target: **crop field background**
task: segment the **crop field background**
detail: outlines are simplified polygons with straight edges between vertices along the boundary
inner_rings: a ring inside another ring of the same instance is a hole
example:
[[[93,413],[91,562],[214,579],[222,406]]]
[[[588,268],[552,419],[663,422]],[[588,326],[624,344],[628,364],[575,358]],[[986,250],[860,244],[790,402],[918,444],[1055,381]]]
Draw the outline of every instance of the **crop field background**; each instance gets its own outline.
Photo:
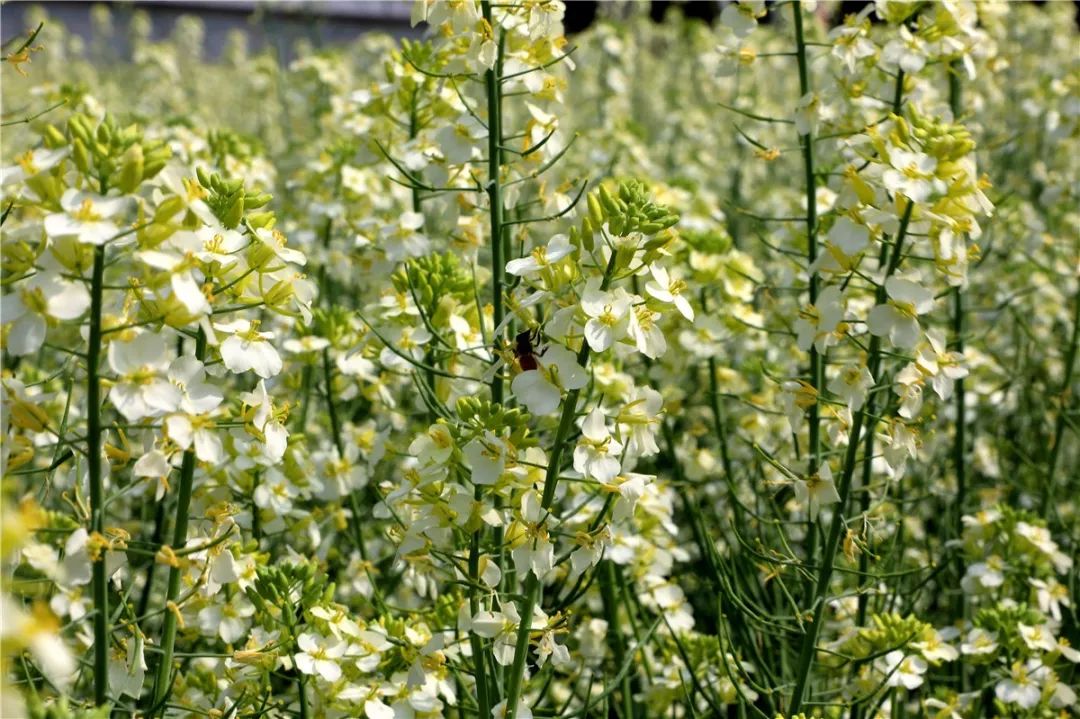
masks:
[[[1080,375],[1080,36],[1073,2],[768,2],[564,4],[555,0],[424,0],[414,3],[3,5],[0,140],[0,320],[3,357],[0,537],[0,718],[728,719],[1050,719],[1076,716],[1080,657]]]

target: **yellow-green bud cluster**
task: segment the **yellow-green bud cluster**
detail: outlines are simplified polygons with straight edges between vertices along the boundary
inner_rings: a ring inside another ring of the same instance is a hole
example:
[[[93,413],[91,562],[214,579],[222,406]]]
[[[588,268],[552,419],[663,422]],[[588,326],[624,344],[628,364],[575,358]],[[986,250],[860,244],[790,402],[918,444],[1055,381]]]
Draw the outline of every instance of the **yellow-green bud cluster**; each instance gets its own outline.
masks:
[[[108,188],[117,188],[125,193],[133,192],[143,181],[156,175],[171,157],[171,150],[164,142],[144,139],[141,131],[135,123],[121,128],[112,115],[106,115],[104,120],[95,125],[96,120],[89,115],[77,114],[68,119],[66,140],[55,127],[49,126],[45,131],[46,143],[55,147],[70,143],[72,159],[78,169],[86,176],[96,178]]]
[[[537,440],[529,431],[529,414],[520,408],[508,408],[477,397],[468,396],[458,399],[456,407],[457,413],[463,424],[475,431],[476,436],[482,435],[485,430],[491,431],[506,439],[518,449],[537,445]]]
[[[196,172],[200,184],[209,191],[206,202],[216,216],[226,228],[235,229],[244,218],[245,212],[263,207],[272,200],[271,194],[260,192],[250,192],[245,188],[242,178],[227,179],[216,173],[208,173],[199,167]],[[258,213],[247,218],[253,226],[266,226],[264,215],[269,213]]]

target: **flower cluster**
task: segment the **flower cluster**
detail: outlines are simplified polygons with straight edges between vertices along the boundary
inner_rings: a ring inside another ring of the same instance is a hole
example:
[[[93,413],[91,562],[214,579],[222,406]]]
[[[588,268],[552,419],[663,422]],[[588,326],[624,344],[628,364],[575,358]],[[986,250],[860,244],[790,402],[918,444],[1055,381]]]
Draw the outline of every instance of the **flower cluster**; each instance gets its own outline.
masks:
[[[5,43],[0,181],[0,343],[1,351],[0,714],[6,717],[211,716],[393,719],[579,717],[1050,717],[1076,710],[1076,422],[1080,300],[1077,251],[1080,96],[1070,4],[875,2],[850,15],[837,2],[724,2],[712,26],[671,10],[657,23],[644,3],[602,3],[594,26],[568,39],[558,0],[417,0],[409,39],[368,32],[349,45],[251,48],[237,32],[208,60],[203,21],[184,16],[162,40],[145,12],[93,8],[89,41],[33,8],[30,33]],[[272,36],[275,12],[251,19]]]

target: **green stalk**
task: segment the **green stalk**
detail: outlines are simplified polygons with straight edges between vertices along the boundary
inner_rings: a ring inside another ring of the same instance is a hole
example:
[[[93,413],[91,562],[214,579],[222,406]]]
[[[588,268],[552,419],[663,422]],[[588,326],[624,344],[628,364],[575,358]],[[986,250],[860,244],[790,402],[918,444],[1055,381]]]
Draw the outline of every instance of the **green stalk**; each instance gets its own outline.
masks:
[[[499,328],[503,319],[503,284],[505,261],[503,256],[504,212],[501,186],[502,146],[502,67],[503,41],[500,35],[495,66],[485,72],[488,136],[488,177],[487,192],[489,201],[493,318],[494,327]],[[489,686],[488,671],[489,649],[481,637],[470,629],[469,637],[476,682],[478,717],[485,719],[491,714],[491,707],[497,701],[495,685]],[[481,552],[482,525],[471,533],[468,563],[470,582],[467,594],[471,614],[475,615],[480,609],[480,601],[477,592],[480,580],[479,563]],[[492,378],[490,388],[492,404],[503,404],[504,388],[501,373],[496,372]],[[483,18],[494,31],[495,26],[490,1],[481,2]],[[500,554],[499,567],[504,567],[503,537],[501,531],[496,530],[494,538]],[[494,345],[500,348],[504,334],[502,329],[493,332]],[[474,501],[483,501],[483,488],[477,484],[474,488]]]
[[[863,407],[855,414],[846,451],[843,471],[838,489],[839,499],[829,529],[820,562],[820,569],[815,586],[812,604],[813,617],[810,625],[803,635],[789,715],[798,714],[803,701],[815,658],[817,643],[827,604],[825,600],[844,522],[843,515],[849,499],[863,425],[867,417],[874,413],[874,395],[871,393]],[[909,200],[902,217],[890,260],[881,284],[876,291],[876,305],[886,301],[884,285],[886,280],[893,275],[901,260],[904,242],[915,203]],[[873,336],[870,345],[868,367],[876,382],[879,375],[882,355],[880,336]],[[869,462],[871,457],[864,457],[863,462]]]
[[[534,572],[529,572],[526,580],[524,593],[518,607],[521,620],[516,637],[514,659],[507,682],[506,707],[506,719],[514,719],[518,701],[521,695],[525,662],[527,657],[532,615],[541,595],[542,585]],[[545,474],[544,489],[541,500],[541,516],[547,515],[553,502],[558,481],[563,452],[568,442],[581,390],[575,389],[569,392],[564,403]],[[608,289],[614,269],[617,253],[613,251],[599,289],[604,292]],[[578,365],[587,369],[590,352],[589,344],[583,340],[577,358]]]
[[[168,605],[175,602],[180,593],[181,571],[180,567],[171,567],[169,572],[161,644],[162,653],[154,685],[151,706],[160,707],[163,715],[165,701],[171,689],[170,679],[178,624],[177,614],[168,609]],[[171,546],[175,548],[181,548],[186,544],[196,459],[194,445],[185,452],[182,460],[175,523]],[[201,362],[205,359],[206,345],[206,335],[200,329],[196,340],[195,357]]]
[[[953,538],[959,540],[963,533],[963,519],[967,488],[966,461],[966,390],[964,378],[958,378],[955,387],[955,403],[956,423],[952,453],[957,485],[954,506]],[[954,289],[952,312],[952,335],[951,350],[964,354],[964,300],[961,285]],[[960,62],[954,61],[948,66],[949,92],[949,103],[954,123],[959,119],[962,106],[962,91],[959,74]],[[963,655],[958,658],[957,674],[959,674],[961,691],[967,692],[968,674]],[[964,593],[959,591],[956,596],[956,616],[964,616],[966,607]],[[964,574],[964,563],[962,552],[958,551],[956,557],[956,570],[958,579]]]
[[[105,262],[105,247],[101,245],[95,247],[92,274],[87,363],[87,449],[91,512],[91,534],[102,534],[104,529],[104,494],[102,464],[101,390],[99,373],[102,338],[103,279]],[[92,565],[92,590],[94,609],[93,631],[94,635],[94,700],[98,706],[108,701],[109,688],[108,679],[109,620],[106,566],[106,551]]]
[[[609,627],[609,634],[613,657],[616,666],[622,666],[625,660],[626,652],[625,640],[619,628],[620,624],[618,620],[618,601],[615,593],[617,581],[613,561],[603,559],[599,584],[603,606],[604,615]],[[633,692],[631,686],[631,677],[629,672],[622,677],[620,682],[623,719],[631,719],[634,715]]]
[[[1066,424],[1067,404],[1072,386],[1077,354],[1080,343],[1080,289],[1074,298],[1074,311],[1070,342],[1065,355],[1064,377],[1061,389],[1058,395],[1061,405],[1058,409],[1051,452],[1041,500],[1041,514],[1046,517],[1055,493],[1054,481]]]
[[[966,491],[966,403],[965,380],[961,378],[956,381],[955,394],[956,427],[954,439],[953,458],[957,480],[957,488],[955,504],[955,538],[962,536],[962,520]],[[952,349],[960,353],[964,353],[964,306],[962,288],[956,287],[953,295],[952,338]],[[955,61],[950,64],[948,72],[949,84],[949,101],[954,123],[960,115],[962,103],[962,92],[959,75],[959,63]]]
[[[816,201],[816,187],[813,132],[799,136],[803,159],[806,201],[807,251],[808,266],[812,266],[817,258],[817,237],[818,223]],[[804,34],[801,2],[794,2],[793,8],[796,50],[801,98],[812,91],[808,67],[807,48]],[[820,431],[820,404],[817,400],[809,409],[808,428],[808,473],[813,476],[818,470],[821,452]],[[810,375],[809,383],[816,393],[820,392],[823,385],[823,361],[813,343],[809,349]],[[815,521],[808,519],[805,550],[808,559],[815,554],[818,531]],[[819,291],[819,281],[815,271],[809,274],[809,304],[816,305]],[[811,589],[808,581],[805,589]]]

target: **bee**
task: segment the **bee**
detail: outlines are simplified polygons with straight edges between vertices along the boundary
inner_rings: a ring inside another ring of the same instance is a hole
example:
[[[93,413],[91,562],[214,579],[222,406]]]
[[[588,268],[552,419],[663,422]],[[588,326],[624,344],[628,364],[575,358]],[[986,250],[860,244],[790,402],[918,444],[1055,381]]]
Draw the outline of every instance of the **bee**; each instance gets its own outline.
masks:
[[[543,350],[537,351],[535,345],[540,337],[540,328],[522,331],[516,335],[513,351],[515,358],[521,371],[535,370],[539,368],[537,356],[543,354]]]

